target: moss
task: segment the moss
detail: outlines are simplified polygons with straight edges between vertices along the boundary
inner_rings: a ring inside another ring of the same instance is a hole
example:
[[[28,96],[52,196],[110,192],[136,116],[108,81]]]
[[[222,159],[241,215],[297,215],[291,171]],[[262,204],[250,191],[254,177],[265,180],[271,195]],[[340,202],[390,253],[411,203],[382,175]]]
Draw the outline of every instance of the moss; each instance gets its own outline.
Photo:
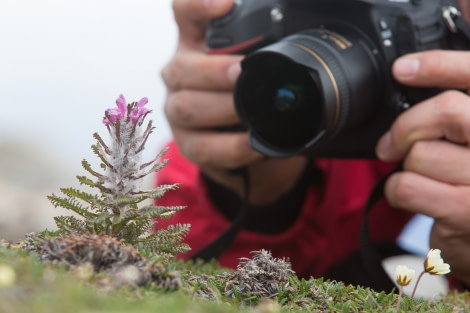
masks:
[[[41,262],[36,254],[8,244],[2,244],[0,248],[0,263],[9,264],[17,273],[17,280],[10,286],[0,288],[0,313],[35,312],[99,312],[104,313],[113,312],[167,312],[216,313],[247,312],[251,313],[302,312],[396,312],[397,294],[378,293],[372,290],[321,279],[300,279],[289,273],[289,290],[281,288],[276,296],[269,300],[264,296],[239,293],[237,297],[227,296],[225,289],[228,283],[235,283],[236,272],[218,266],[216,262],[206,264],[190,262],[175,261],[165,264],[165,271],[169,273],[179,271],[181,279],[181,288],[168,290],[158,284],[147,284],[143,286],[114,286],[110,284],[112,278],[105,272],[83,277],[76,272],[67,270],[65,266],[58,266]],[[415,300],[405,297],[402,302],[401,312],[470,312],[470,298],[468,293],[452,293],[436,301]],[[211,297],[200,297],[208,287],[212,290]]]

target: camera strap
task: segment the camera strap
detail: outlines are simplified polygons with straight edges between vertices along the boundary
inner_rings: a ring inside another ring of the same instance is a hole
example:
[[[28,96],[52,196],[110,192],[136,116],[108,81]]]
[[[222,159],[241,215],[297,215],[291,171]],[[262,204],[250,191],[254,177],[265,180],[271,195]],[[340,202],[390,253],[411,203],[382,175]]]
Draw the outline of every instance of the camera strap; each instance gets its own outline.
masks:
[[[369,277],[370,287],[377,291],[386,291],[390,292],[396,286],[385,271],[382,265],[383,258],[378,250],[377,246],[372,242],[369,230],[369,219],[370,213],[375,205],[384,195],[384,189],[387,179],[393,174],[403,169],[401,165],[400,165],[384,177],[377,183],[372,191],[366,204],[362,226],[360,232],[360,253],[363,266],[365,271]]]
[[[249,172],[247,167],[243,167],[233,171],[233,172],[242,176],[244,193],[242,199],[242,204],[239,213],[228,229],[224,232],[215,240],[204,247],[192,256],[190,259],[195,260],[199,259],[205,262],[208,262],[221,256],[230,246],[241,229],[249,209],[250,185]]]

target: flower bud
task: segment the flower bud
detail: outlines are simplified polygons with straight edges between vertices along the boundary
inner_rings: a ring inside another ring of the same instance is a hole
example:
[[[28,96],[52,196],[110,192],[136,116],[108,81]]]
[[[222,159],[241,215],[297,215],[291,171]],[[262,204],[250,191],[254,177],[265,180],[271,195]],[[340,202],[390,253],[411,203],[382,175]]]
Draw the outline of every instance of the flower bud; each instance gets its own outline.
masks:
[[[406,286],[410,283],[413,278],[416,272],[412,269],[410,269],[406,266],[402,265],[398,265],[395,272],[396,282],[401,286]]]

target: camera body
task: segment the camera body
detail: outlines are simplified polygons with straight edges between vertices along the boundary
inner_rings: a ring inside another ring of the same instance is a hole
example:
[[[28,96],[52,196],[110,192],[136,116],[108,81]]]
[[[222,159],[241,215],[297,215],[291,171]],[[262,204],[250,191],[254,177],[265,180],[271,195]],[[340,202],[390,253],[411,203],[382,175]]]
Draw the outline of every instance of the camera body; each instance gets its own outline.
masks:
[[[456,0],[236,0],[234,6],[226,16],[211,22],[206,34],[209,53],[247,54],[242,62],[242,70],[234,91],[235,104],[238,115],[249,132],[253,148],[270,157],[286,157],[298,154],[306,154],[316,157],[365,158],[375,157],[374,149],[378,138],[385,132],[400,113],[415,104],[442,91],[434,88],[411,88],[399,84],[392,78],[391,67],[395,59],[404,54],[432,49],[469,50],[470,44],[467,39],[455,29],[454,19],[462,19]]]

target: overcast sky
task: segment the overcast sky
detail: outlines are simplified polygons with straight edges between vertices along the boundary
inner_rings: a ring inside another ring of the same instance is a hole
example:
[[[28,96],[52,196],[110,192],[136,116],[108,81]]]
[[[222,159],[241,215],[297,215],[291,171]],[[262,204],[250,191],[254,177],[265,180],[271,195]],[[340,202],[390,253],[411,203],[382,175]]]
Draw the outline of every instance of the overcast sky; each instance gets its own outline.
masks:
[[[18,0],[12,1],[0,0],[0,143],[11,142],[41,146],[60,156],[69,165],[79,168],[82,158],[95,159],[89,147],[94,141],[92,134],[96,131],[106,136],[106,129],[102,126],[101,121],[105,109],[114,106],[115,100],[122,92],[130,103],[145,96],[149,98],[149,105],[154,111],[150,116],[156,124],[157,130],[150,138],[146,155],[151,156],[171,137],[162,110],[165,93],[160,76],[160,69],[168,61],[175,49],[177,34],[171,9],[171,0],[135,0],[131,1],[113,0]]]

